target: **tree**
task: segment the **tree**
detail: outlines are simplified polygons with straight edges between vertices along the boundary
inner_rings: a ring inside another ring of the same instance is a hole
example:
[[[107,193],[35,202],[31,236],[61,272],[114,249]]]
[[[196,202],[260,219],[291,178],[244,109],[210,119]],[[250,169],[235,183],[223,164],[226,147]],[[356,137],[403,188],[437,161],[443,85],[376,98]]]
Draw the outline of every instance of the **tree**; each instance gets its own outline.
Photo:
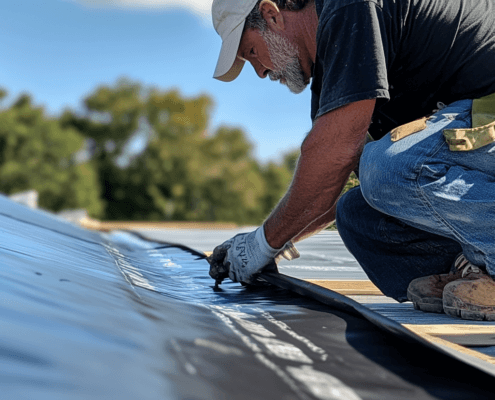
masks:
[[[223,127],[209,135],[207,130],[213,101],[205,95],[185,99],[177,90],[163,91],[155,88],[147,89],[136,83],[121,80],[114,86],[101,86],[84,101],[85,111],[81,114],[66,112],[62,118],[64,126],[75,128],[88,140],[88,153],[97,165],[105,203],[105,217],[110,219],[171,220],[214,220],[250,223],[262,220],[264,210],[260,207],[266,186],[260,166],[252,156],[252,147],[240,129]],[[146,144],[141,152],[132,152],[132,144],[137,138]]]
[[[97,167],[105,209],[104,215],[106,219],[121,220],[167,220],[232,221],[241,224],[260,224],[288,189],[299,158],[299,151],[295,150],[283,156],[281,162],[270,162],[263,166],[253,157],[253,148],[242,129],[224,126],[211,133],[208,129],[213,100],[205,95],[185,99],[177,90],[164,91],[156,88],[145,88],[140,84],[121,79],[113,86],[105,85],[98,88],[84,100],[84,113],[66,112],[62,118],[62,125],[76,130],[87,139],[87,154]],[[357,179],[351,179],[345,189],[356,185]],[[138,141],[142,145],[136,150]]]
[[[298,158],[300,154],[300,150],[294,150],[284,155],[282,159],[281,163],[269,162],[263,169],[263,175],[266,186],[266,190],[263,199],[263,213],[266,217],[285,194],[288,189],[296,168]]]
[[[46,117],[43,108],[33,106],[31,99],[28,95],[21,95],[10,108],[5,108],[0,111],[0,191],[9,194],[31,189],[37,190],[39,194],[39,203],[41,207],[55,211],[70,208],[86,208],[89,214],[95,217],[100,216],[102,211],[102,206],[96,172],[92,164],[88,162],[80,162],[77,157],[84,144],[84,138],[75,130],[62,127],[57,119]],[[2,91],[3,97],[7,93]]]
[[[210,216],[220,221],[233,221],[243,224],[259,224],[264,218],[263,197],[266,190],[266,183],[260,166],[254,158],[252,151],[252,146],[247,140],[244,133],[240,129],[221,127],[209,139],[204,149],[205,162],[207,166],[205,170],[204,189]]]
[[[129,180],[124,167],[130,156],[128,147],[131,142],[144,132],[142,116],[144,112],[145,105],[142,94],[142,87],[138,84],[122,79],[113,87],[103,85],[98,88],[84,100],[84,110],[82,114],[67,110],[61,117],[62,126],[76,130],[85,138],[86,156],[94,163],[98,176],[98,186],[102,188],[103,218],[108,219],[126,219],[132,214],[119,212],[119,207],[126,209],[125,204],[121,202],[125,195],[133,195],[126,192],[133,187],[126,188]],[[141,204],[143,208],[147,204]]]
[[[91,216],[117,220],[160,220],[228,221],[243,224],[260,224],[288,189],[299,158],[299,150],[285,154],[281,161],[262,165],[253,157],[253,146],[240,128],[223,126],[210,133],[208,129],[213,100],[205,94],[187,99],[176,90],[163,91],[156,88],[144,88],[141,84],[122,79],[114,85],[101,85],[85,99],[82,112],[65,111],[59,119],[47,117],[42,108],[33,106],[29,95],[23,95],[9,108],[0,111],[0,190],[8,194],[34,188],[40,193],[40,206],[56,211],[66,208],[86,208]],[[352,178],[346,186],[346,190],[356,184],[357,178]],[[0,89],[0,101],[7,93]]]

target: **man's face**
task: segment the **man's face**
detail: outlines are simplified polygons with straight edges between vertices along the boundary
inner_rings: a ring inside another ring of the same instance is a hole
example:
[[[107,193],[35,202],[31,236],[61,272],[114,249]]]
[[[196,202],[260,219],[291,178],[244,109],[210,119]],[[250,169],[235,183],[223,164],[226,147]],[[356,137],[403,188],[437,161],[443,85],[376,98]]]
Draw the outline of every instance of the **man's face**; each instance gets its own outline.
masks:
[[[257,74],[262,78],[268,77],[274,81],[278,80],[283,84],[287,85],[290,91],[297,94],[302,92],[309,82],[310,76],[310,71],[305,73],[302,68],[299,60],[297,47],[288,40],[285,36],[268,30],[261,32],[256,29],[247,29],[243,34],[239,47],[237,56],[248,61],[252,64]]]

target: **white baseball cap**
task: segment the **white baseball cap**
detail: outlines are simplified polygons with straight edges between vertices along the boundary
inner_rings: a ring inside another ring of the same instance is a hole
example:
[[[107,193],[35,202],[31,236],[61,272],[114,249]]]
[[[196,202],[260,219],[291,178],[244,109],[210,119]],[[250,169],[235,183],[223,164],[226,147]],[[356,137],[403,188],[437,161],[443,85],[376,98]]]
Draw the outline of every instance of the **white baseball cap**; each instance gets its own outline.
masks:
[[[245,62],[237,57],[237,53],[243,30],[245,24],[245,20],[256,4],[258,0],[214,0],[212,6],[212,18],[215,29],[222,39],[222,46],[213,77],[224,82],[229,82],[233,80],[240,74]]]

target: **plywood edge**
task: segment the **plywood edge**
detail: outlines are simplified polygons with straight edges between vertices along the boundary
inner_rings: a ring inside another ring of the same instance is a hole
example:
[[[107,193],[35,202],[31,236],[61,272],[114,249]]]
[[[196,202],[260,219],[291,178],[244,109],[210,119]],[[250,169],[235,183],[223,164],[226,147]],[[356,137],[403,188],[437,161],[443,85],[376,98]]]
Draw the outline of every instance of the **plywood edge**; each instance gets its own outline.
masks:
[[[491,323],[487,325],[471,325],[457,324],[439,324],[423,325],[403,324],[406,327],[425,334],[440,338],[456,344],[469,347],[484,346],[495,346],[495,325]]]
[[[495,336],[495,324],[491,323],[488,323],[489,325],[446,324],[428,325],[424,325],[404,324],[405,327],[413,327],[417,330],[433,336],[440,336],[447,335],[452,336],[459,335],[474,334],[487,335],[487,334]]]
[[[383,296],[383,294],[371,281],[365,280],[333,280],[311,279],[305,279],[305,281],[309,282],[334,291],[340,294],[347,295],[360,295]]]
[[[492,365],[495,365],[495,357],[492,357],[479,352],[457,344],[439,337],[428,334],[424,328],[423,329],[424,325],[419,325],[403,324],[403,326],[424,339],[433,344],[438,345],[444,346],[456,351],[476,358],[486,362]]]

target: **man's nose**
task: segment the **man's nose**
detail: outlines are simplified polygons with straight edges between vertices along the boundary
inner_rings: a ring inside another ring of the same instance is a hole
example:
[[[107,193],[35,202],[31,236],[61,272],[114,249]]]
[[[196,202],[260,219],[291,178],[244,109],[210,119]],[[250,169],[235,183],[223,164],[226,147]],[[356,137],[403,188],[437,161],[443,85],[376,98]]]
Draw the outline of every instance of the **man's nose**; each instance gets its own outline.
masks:
[[[255,71],[260,78],[265,79],[268,74],[270,70],[265,67],[262,63],[257,60],[252,60],[251,63],[252,64]]]

